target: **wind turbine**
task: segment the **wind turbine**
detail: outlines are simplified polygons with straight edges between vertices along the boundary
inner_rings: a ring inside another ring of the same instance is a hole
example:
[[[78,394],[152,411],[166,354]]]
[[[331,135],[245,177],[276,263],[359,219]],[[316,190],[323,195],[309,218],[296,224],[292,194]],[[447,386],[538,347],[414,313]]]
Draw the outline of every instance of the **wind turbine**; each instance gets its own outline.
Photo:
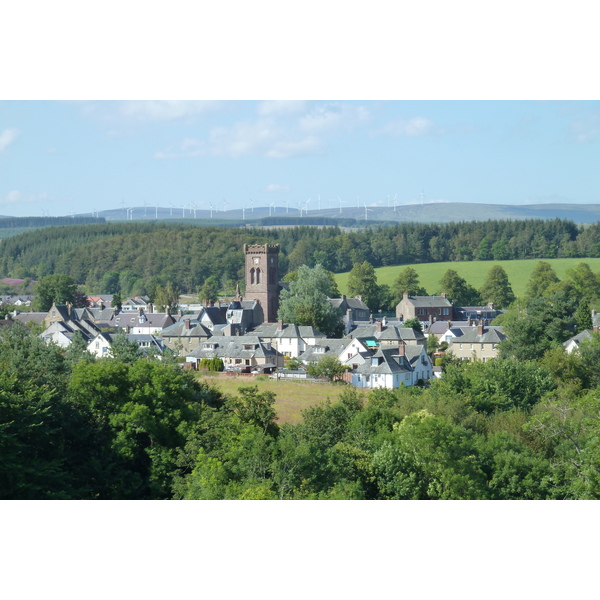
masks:
[[[210,210],[210,217],[212,220],[213,216],[213,210],[217,211],[216,210],[216,207],[211,203],[209,204]]]
[[[396,211],[397,199],[396,201],[397,193],[394,197],[393,204],[393,209],[395,213]]]
[[[247,207],[247,205],[244,205],[242,208],[242,217],[244,221],[245,219],[245,211]]]
[[[147,218],[147,202],[148,201],[144,200],[144,218]]]
[[[197,206],[195,202],[194,204],[193,202],[192,207],[194,214],[194,219],[198,218],[197,217]]]
[[[289,199],[285,201],[286,209],[286,213],[290,212],[289,211],[289,205],[290,201]]]
[[[129,208],[128,210],[127,208],[128,216],[129,220],[133,220],[133,214],[134,208]]]
[[[254,200],[251,198],[249,202],[251,207],[251,212],[253,213],[254,204]]]
[[[303,215],[302,213],[303,209],[303,205],[301,201],[298,201],[298,202],[297,206],[300,212],[300,217],[304,216]]]
[[[226,213],[228,204],[229,204],[227,200],[223,199],[223,202],[222,202],[224,213],[225,211]]]
[[[318,196],[318,209],[320,213],[321,207],[320,193]]]
[[[309,198],[306,202],[304,206],[304,210],[306,214],[308,211],[308,205],[311,199]]]
[[[182,218],[185,218],[185,205],[183,205],[181,206],[182,210]]]
[[[339,213],[342,214],[342,201],[340,197],[338,195],[339,205]]]
[[[421,202],[421,206],[423,206],[423,200],[425,195],[424,194],[423,189],[420,195],[419,194]]]
[[[368,219],[368,212],[373,210],[374,209],[369,209],[365,202],[364,206],[365,214],[365,221],[369,220]]]
[[[173,216],[173,203],[171,202],[169,203],[170,207],[170,216]]]
[[[275,202],[272,203],[268,205],[269,207],[269,216],[271,216],[271,211],[272,207],[274,210],[275,206]]]

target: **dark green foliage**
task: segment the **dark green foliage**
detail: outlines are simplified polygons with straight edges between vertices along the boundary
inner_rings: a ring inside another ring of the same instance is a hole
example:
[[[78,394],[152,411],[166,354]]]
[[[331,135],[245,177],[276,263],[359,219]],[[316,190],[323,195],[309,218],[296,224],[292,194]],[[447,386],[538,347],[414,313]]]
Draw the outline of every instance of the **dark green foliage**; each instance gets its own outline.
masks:
[[[460,395],[479,412],[490,413],[509,410],[514,408],[527,409],[534,405],[547,393],[555,389],[556,385],[549,371],[544,367],[532,362],[505,359],[507,360],[494,359],[483,363],[478,361],[470,364],[465,363],[450,366],[446,369],[443,379],[434,383],[439,389]]]
[[[526,302],[530,302],[544,296],[551,285],[559,282],[558,277],[550,264],[544,261],[540,261],[536,266],[532,272],[526,288],[525,298]]]
[[[33,309],[40,312],[44,312],[49,310],[53,304],[65,304],[70,303],[76,306],[83,306],[81,295],[77,295],[77,286],[72,277],[58,272],[57,274],[49,275],[40,279],[34,289],[35,298],[33,306]]]
[[[416,270],[410,267],[406,267],[401,271],[400,271],[393,285],[394,302],[394,306],[402,300],[404,293],[408,293],[411,296],[420,296],[427,295],[426,289],[419,285],[419,278]]]
[[[448,269],[442,278],[439,283],[440,293],[446,293],[447,298],[452,301],[455,305],[462,306],[474,306],[481,304],[481,299],[479,293],[474,287],[467,283],[465,279],[458,275],[456,271],[452,269]]]
[[[493,302],[495,308],[501,309],[506,308],[515,301],[515,296],[513,292],[504,269],[499,265],[494,265],[488,273],[485,281],[480,291],[481,300],[485,303]]]
[[[116,361],[131,364],[133,363],[144,355],[136,341],[130,341],[127,334],[121,329],[113,338],[110,348],[110,357]]]
[[[312,326],[330,337],[341,337],[343,329],[342,315],[328,302],[328,292],[330,292],[330,277],[327,271],[320,265],[316,265],[313,269],[303,266],[299,268],[296,280],[289,283],[289,290],[283,289],[280,295],[280,303],[278,317],[286,322],[304,326]]]
[[[420,332],[422,332],[422,326],[420,321],[418,318],[414,317],[415,318],[408,319],[404,322],[403,326],[407,328],[412,328]],[[430,337],[435,338],[435,335]],[[436,340],[437,342],[437,337]]]
[[[309,364],[307,368],[307,371],[309,375],[320,378],[325,378],[332,382],[340,377],[347,369],[336,356],[326,354],[317,361]]]
[[[280,267],[282,275],[303,265],[312,267],[319,263],[330,272],[348,272],[354,264],[366,261],[376,268],[387,265],[479,259],[492,259],[549,258],[571,256],[600,256],[600,224],[579,229],[572,221],[550,220],[466,222],[441,225],[404,223],[377,227],[343,234],[337,226],[320,228],[301,226],[272,230],[204,227],[180,223],[148,222],[122,223],[104,223],[45,228],[3,240],[0,250],[0,271],[8,276],[38,279],[49,274],[65,273],[92,292],[109,289],[118,291],[124,296],[148,293],[158,285],[166,286],[168,282],[189,293],[200,289],[209,277],[214,276],[219,281],[238,281],[243,275],[244,258],[241,249],[244,243],[280,243]],[[119,273],[118,282],[113,273]]]
[[[576,325],[574,316],[575,308],[575,301],[568,293],[560,292],[548,297],[540,297],[533,300],[525,307],[517,307],[505,315],[502,323],[507,339],[500,343],[501,357],[512,357],[522,360],[529,360],[541,358],[546,351],[561,344],[575,333]]]
[[[365,261],[364,262],[355,264],[350,272],[348,282],[348,294],[353,297],[360,295],[364,303],[372,310],[376,310],[383,308],[380,288],[377,282],[377,277],[373,267],[369,262]]]
[[[222,359],[218,357],[211,358],[202,358],[200,362],[199,369],[206,369],[210,371],[216,372],[220,372],[224,371],[224,364]]]
[[[592,320],[590,305],[586,297],[583,296],[576,309],[574,316],[576,323],[577,333],[585,330],[591,330],[593,325]]]

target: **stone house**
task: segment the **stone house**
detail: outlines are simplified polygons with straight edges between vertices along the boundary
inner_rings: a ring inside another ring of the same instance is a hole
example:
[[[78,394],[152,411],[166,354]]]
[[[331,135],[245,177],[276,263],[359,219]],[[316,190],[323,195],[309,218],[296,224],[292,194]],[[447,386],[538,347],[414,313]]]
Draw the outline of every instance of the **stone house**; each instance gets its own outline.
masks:
[[[396,317],[403,321],[414,318],[418,318],[421,322],[426,322],[430,320],[453,320],[453,304],[446,298],[445,292],[438,296],[411,296],[405,291],[402,300],[396,305]]]
[[[464,359],[485,361],[499,356],[498,344],[506,338],[501,327],[490,327],[481,323],[476,327],[468,327],[460,328],[462,335],[458,335],[452,338],[448,347],[448,351],[453,353],[454,356]]]
[[[202,358],[212,358],[217,357],[222,359],[227,371],[246,373],[256,372],[263,373],[270,373],[277,368],[284,368],[284,357],[268,342],[262,341],[258,336],[214,336],[201,342],[200,346],[186,355],[186,363],[192,363],[197,369]]]

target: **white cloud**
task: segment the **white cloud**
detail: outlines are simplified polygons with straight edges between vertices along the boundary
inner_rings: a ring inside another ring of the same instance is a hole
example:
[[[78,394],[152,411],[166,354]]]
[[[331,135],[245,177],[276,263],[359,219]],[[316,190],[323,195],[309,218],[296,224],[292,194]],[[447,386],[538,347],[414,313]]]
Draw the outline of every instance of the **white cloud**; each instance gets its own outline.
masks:
[[[434,122],[429,119],[422,117],[415,117],[408,120],[401,120],[390,122],[373,133],[395,137],[415,137],[437,133],[441,133],[441,130],[435,128]]]
[[[5,149],[17,139],[20,133],[17,129],[6,129],[0,133],[0,152],[4,151]]]
[[[0,196],[0,205],[9,205],[38,202],[47,199],[47,194],[43,193],[35,195],[33,194],[25,194],[16,190],[12,190],[4,195]]]
[[[290,191],[290,187],[285,185],[273,184],[269,184],[265,189],[266,192],[273,193],[286,193]]]
[[[266,101],[259,103],[257,111],[259,115],[264,117],[275,116],[284,116],[298,114],[304,112],[306,109],[306,101]]]
[[[346,103],[331,103],[321,105],[316,107],[300,119],[299,125],[301,129],[315,133],[320,132],[329,132],[342,129],[348,130],[366,122],[370,119],[370,113],[364,106],[356,106]]]
[[[205,155],[224,156],[234,158],[256,155],[268,158],[279,159],[320,154],[324,152],[328,138],[350,130],[369,120],[370,114],[364,107],[346,103],[331,103],[315,105],[306,113],[306,102],[272,101],[259,104],[257,111],[260,115],[257,119],[240,121],[228,126],[213,127],[205,140],[186,140],[155,154],[156,158],[178,158]]]
[[[177,145],[168,148],[155,154],[155,158],[180,158],[210,155],[237,158],[252,155],[261,155],[265,157],[278,159],[315,154],[322,151],[322,144],[316,137],[296,134],[276,125],[272,119],[261,119],[255,122],[241,122],[229,127],[216,127],[212,129],[207,140],[185,139]]]
[[[219,107],[220,103],[215,101],[126,101],[121,104],[119,111],[123,116],[133,117],[145,120],[172,120],[181,118],[195,116],[214,110]]]

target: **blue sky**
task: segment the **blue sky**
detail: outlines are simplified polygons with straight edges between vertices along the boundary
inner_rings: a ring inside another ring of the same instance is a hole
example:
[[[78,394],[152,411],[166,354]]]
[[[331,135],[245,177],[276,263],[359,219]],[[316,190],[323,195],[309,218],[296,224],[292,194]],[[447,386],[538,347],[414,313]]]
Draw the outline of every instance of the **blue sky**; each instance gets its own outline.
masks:
[[[317,208],[319,195],[323,209],[339,197],[345,205],[354,205],[357,197],[368,205],[384,205],[395,196],[399,205],[417,202],[422,191],[426,201],[520,204],[549,202],[598,203],[600,185],[600,101],[228,101],[4,101],[0,103],[0,214],[22,216],[47,214],[55,216],[128,206],[178,206],[195,203],[199,209],[226,203],[228,208],[263,205],[294,206],[311,198],[310,208]]]

